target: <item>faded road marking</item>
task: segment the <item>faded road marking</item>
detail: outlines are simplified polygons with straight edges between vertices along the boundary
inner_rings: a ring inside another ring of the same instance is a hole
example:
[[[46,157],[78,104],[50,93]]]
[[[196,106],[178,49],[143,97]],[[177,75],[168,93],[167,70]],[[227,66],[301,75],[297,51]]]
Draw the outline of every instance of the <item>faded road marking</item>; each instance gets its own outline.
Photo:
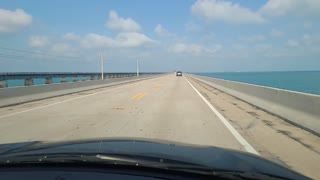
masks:
[[[132,95],[132,99],[136,99],[137,98],[142,94],[144,93],[139,93],[137,94],[133,96]]]
[[[157,84],[153,87],[158,88],[162,85],[158,84]]]
[[[144,93],[140,93],[135,95],[131,98],[134,99],[140,99],[146,95]]]
[[[246,150],[246,151],[254,154],[259,155],[259,153],[244,139],[224,117],[219,111],[215,109],[207,99],[193,86],[186,77],[184,77],[185,79],[188,83],[195,91],[201,98],[209,107],[216,115],[220,120],[234,136],[238,141]]]
[[[141,95],[136,98],[136,99],[140,99],[146,95],[143,93]]]

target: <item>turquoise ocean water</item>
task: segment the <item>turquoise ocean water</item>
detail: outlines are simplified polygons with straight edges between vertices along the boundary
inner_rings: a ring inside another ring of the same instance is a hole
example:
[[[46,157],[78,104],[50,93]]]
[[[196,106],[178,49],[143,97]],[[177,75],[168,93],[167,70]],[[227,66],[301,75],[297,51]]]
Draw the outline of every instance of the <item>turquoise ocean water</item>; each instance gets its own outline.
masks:
[[[24,80],[20,79],[22,80],[9,80],[7,81],[8,87],[17,87],[24,86]],[[41,85],[45,84],[45,78],[35,78],[37,79],[33,79],[34,83],[34,85]],[[60,78],[52,78],[54,84],[55,83],[60,83]],[[66,77],[67,82],[72,82],[72,77]],[[80,81],[82,80],[82,76],[78,76],[77,78],[79,82]],[[90,78],[90,76],[86,77],[87,79],[88,81]]]
[[[320,95],[320,71],[285,71],[281,72],[235,72],[213,73],[194,73],[194,74],[228,80],[241,82],[259,85],[289,90],[307,93]]]

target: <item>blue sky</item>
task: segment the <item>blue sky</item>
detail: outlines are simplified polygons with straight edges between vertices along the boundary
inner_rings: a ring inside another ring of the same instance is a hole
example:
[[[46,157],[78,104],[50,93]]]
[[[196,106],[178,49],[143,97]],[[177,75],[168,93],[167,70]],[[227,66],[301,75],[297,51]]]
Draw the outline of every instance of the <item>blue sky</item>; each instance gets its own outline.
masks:
[[[134,71],[136,59],[140,61],[142,71],[166,71],[179,70],[191,72],[259,71],[320,70],[320,25],[318,20],[320,16],[320,0],[263,0],[257,1],[237,0],[163,0],[159,1],[139,0],[134,1],[120,0],[65,1],[61,0],[49,1],[32,1],[2,0],[0,7],[0,72],[41,71],[78,71],[95,72],[100,70],[99,54],[101,50],[104,54],[106,72]]]

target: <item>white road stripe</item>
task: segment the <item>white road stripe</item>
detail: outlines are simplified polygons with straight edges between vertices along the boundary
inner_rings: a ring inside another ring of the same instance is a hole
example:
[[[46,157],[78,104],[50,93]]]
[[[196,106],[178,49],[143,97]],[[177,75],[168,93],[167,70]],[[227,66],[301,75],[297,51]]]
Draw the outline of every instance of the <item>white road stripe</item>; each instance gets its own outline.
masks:
[[[38,107],[26,110],[13,113],[1,116],[0,115],[0,119],[12,116],[19,114],[28,112],[36,110],[45,108],[56,105],[64,103],[75,100],[91,96],[103,93],[114,90],[130,86],[140,83],[143,83],[140,81],[138,82],[137,82],[130,84],[114,88],[105,90],[90,94],[81,96],[79,97],[69,99],[54,103]],[[156,77],[158,78],[153,78],[151,79],[156,79],[161,77]],[[146,80],[146,78],[145,78],[141,80]]]
[[[185,79],[189,84],[196,92],[201,98],[209,107],[216,115],[227,128],[238,141],[245,149],[246,151],[254,154],[259,155],[259,153],[243,138],[233,127],[221,114],[219,111],[214,108],[211,104],[189,81],[186,77],[184,77]]]

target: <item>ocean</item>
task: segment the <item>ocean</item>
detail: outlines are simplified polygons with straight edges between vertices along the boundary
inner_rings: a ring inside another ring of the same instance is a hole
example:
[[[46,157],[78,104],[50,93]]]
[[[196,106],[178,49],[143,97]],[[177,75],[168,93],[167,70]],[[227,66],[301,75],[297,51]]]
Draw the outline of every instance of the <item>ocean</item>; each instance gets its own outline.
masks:
[[[320,71],[283,71],[281,72],[234,72],[212,73],[194,73],[194,74],[222,79],[253,84],[271,87],[288,90],[320,95]]]
[[[24,86],[24,80],[20,79],[22,80],[8,80],[7,83],[8,87],[17,87]],[[34,84],[35,85],[44,85],[45,83],[45,78],[35,78],[34,80],[33,78]],[[52,78],[53,83],[60,83],[60,78]],[[72,82],[72,77],[66,77],[67,82]],[[79,82],[80,81],[82,80],[82,76],[78,76],[77,78]],[[90,78],[89,76],[85,78],[87,78],[88,81]]]

